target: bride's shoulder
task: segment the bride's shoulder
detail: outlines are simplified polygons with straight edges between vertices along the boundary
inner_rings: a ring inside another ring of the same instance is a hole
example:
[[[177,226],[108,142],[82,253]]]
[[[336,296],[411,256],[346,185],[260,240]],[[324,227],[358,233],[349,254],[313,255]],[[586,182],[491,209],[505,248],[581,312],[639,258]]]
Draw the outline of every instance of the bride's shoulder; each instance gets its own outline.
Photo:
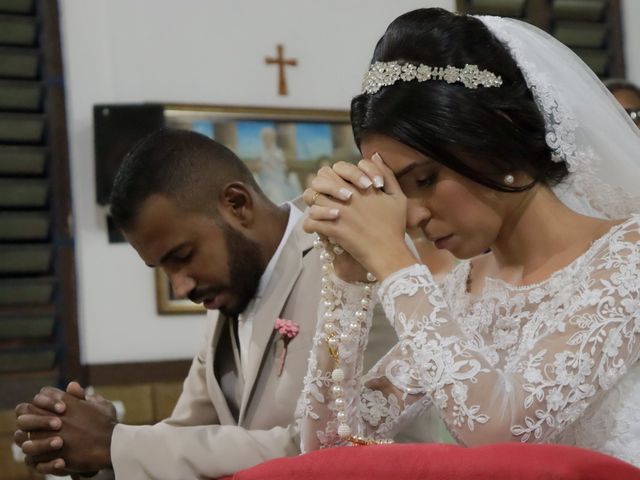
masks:
[[[627,223],[637,230],[640,230],[640,213],[635,213],[629,217],[625,223]]]
[[[608,230],[601,236],[592,242],[590,250],[593,254],[590,257],[597,261],[603,258],[619,257],[624,256],[629,262],[640,255],[640,214],[635,214],[623,220],[619,220],[611,223]]]
[[[639,243],[640,241],[640,213],[632,215],[624,220],[615,222],[605,237],[612,237],[615,239],[620,239],[626,242]]]

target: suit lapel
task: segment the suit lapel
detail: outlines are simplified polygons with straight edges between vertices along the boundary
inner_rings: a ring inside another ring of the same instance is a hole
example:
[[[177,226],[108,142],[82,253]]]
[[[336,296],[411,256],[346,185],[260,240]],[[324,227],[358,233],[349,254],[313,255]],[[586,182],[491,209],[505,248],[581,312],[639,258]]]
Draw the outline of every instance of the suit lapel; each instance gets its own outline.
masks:
[[[302,220],[296,226],[289,237],[278,259],[270,281],[264,292],[255,314],[251,340],[250,355],[239,418],[240,425],[243,420],[266,354],[275,334],[274,329],[276,319],[280,316],[287,299],[296,281],[302,270],[303,262],[303,253],[312,247],[313,237],[305,233],[302,229]]]

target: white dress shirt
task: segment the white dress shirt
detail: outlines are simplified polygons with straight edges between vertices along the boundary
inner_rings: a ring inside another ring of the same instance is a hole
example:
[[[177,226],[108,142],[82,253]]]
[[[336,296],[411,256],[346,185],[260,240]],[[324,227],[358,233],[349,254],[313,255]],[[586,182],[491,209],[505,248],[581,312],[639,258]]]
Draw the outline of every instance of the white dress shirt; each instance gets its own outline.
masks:
[[[238,336],[243,377],[246,378],[247,373],[246,371],[247,361],[250,351],[250,343],[253,325],[253,318],[255,313],[260,307],[263,294],[273,273],[278,259],[287,240],[297,223],[303,216],[303,212],[290,202],[285,202],[289,207],[289,216],[287,226],[280,242],[275,252],[261,277],[256,294],[247,307],[238,317]]]

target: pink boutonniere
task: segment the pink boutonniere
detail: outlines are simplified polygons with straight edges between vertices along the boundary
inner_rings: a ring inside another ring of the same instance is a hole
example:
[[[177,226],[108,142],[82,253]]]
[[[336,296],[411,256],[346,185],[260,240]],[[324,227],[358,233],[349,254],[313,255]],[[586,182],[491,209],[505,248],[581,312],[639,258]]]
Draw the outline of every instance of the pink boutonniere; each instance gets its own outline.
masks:
[[[283,371],[285,361],[287,353],[288,344],[296,337],[299,332],[299,325],[294,321],[278,318],[275,323],[274,329],[277,330],[283,342],[284,346],[280,359],[280,363],[277,376],[281,376]]]

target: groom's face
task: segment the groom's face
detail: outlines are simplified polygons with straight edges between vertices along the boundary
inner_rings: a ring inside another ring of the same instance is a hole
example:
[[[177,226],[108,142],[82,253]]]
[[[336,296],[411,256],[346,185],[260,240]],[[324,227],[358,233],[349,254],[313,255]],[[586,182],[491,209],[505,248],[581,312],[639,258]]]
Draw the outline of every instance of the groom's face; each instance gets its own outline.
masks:
[[[260,255],[260,246],[225,222],[209,213],[187,211],[169,198],[161,195],[153,195],[144,201],[138,214],[133,228],[124,235],[148,266],[161,267],[169,279],[175,298],[187,298],[196,303],[202,303],[206,309],[218,309],[227,315],[236,315],[243,311],[256,293],[260,278],[264,270]]]

